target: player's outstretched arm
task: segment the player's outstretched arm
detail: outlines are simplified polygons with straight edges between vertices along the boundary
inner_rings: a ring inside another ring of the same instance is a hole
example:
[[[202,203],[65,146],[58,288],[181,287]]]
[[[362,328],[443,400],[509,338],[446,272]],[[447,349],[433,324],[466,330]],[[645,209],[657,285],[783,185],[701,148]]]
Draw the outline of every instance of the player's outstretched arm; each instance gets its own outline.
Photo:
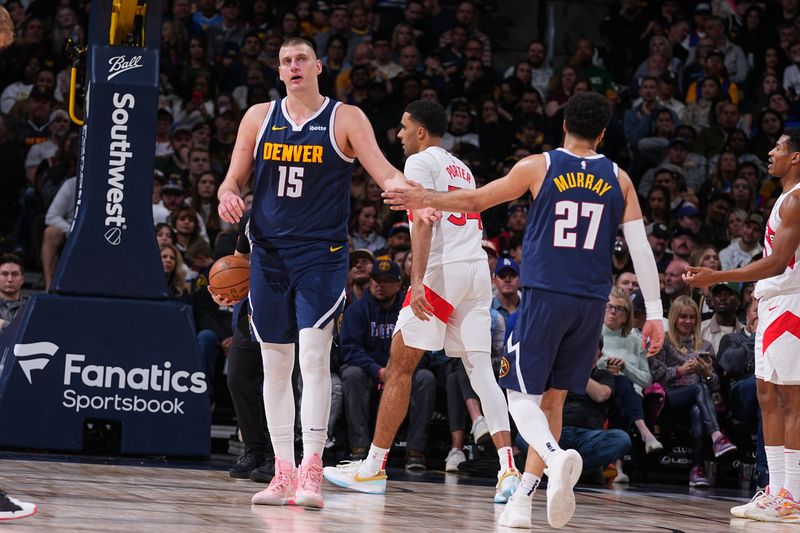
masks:
[[[534,186],[540,183],[546,173],[546,162],[543,155],[537,154],[525,158],[516,163],[507,175],[475,190],[462,190],[446,192],[439,192],[428,190],[417,184],[407,189],[390,189],[383,193],[386,204],[391,206],[391,210],[416,210],[429,207],[443,211],[462,213],[479,212],[501,203],[517,199],[529,189],[533,191]]]
[[[759,280],[775,276],[783,273],[789,264],[800,244],[800,198],[797,193],[792,193],[782,203],[780,208],[781,224],[773,241],[771,254],[761,259],[739,268],[723,271],[713,271],[707,268],[699,267],[688,267],[683,279],[693,287],[707,287],[713,284],[723,282],[743,282]]]
[[[346,138],[346,144],[368,173],[384,191],[389,187],[403,187],[407,182],[403,174],[388,161],[380,149],[375,138],[373,127],[362,110],[352,105],[343,105],[337,110],[336,123],[343,125]]]
[[[240,195],[253,167],[255,145],[258,141],[257,135],[271,103],[253,105],[245,114],[241,121],[227,174],[218,191],[219,206],[218,211],[220,218],[230,223],[237,223],[246,209]]]
[[[647,239],[638,198],[632,183],[626,172],[620,168],[618,178],[625,202],[622,227],[634,268],[645,303],[647,319],[642,331],[642,345],[650,357],[654,355],[662,348],[664,337],[662,318],[663,311],[660,296],[660,287],[657,266],[650,246]]]

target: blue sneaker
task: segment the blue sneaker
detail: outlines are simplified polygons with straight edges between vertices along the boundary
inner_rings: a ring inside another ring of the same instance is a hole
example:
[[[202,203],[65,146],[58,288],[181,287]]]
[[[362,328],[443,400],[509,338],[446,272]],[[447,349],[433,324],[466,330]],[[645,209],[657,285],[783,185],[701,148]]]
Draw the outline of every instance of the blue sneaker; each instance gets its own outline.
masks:
[[[370,476],[360,477],[358,471],[363,461],[344,461],[333,467],[324,467],[323,472],[324,478],[335,485],[344,488],[360,492],[372,494],[385,494],[387,478],[385,470],[381,470],[377,474]]]
[[[518,470],[511,468],[503,472],[498,474],[498,481],[496,487],[496,492],[494,498],[494,503],[502,504],[507,503],[512,494],[517,490],[522,478]]]

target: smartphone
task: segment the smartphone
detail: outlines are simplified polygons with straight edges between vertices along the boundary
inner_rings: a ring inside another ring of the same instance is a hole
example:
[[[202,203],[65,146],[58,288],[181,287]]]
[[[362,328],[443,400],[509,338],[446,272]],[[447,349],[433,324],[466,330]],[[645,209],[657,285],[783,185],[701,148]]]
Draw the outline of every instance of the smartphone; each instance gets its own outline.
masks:
[[[706,351],[702,351],[698,353],[698,358],[702,359],[703,361],[707,363],[711,363],[711,360],[710,353]]]

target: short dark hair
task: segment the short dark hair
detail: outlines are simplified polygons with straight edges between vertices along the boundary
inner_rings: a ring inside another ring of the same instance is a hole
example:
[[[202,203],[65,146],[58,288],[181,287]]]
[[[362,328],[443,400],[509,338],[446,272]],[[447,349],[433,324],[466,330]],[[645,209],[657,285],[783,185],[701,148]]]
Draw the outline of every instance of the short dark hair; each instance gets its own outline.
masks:
[[[15,264],[19,266],[22,273],[24,274],[25,270],[24,268],[24,264],[22,260],[18,255],[11,253],[6,253],[1,255],[0,256],[0,266],[6,264],[11,263]]]
[[[564,119],[569,133],[581,138],[591,140],[596,139],[607,126],[612,116],[612,106],[608,99],[596,92],[587,92],[573,95],[568,101],[564,111]]]
[[[785,128],[783,134],[789,138],[789,146],[792,152],[800,152],[800,128]]]
[[[405,110],[413,120],[423,126],[429,133],[432,137],[442,137],[447,130],[447,119],[445,111],[439,103],[424,100],[416,100],[408,105]]]

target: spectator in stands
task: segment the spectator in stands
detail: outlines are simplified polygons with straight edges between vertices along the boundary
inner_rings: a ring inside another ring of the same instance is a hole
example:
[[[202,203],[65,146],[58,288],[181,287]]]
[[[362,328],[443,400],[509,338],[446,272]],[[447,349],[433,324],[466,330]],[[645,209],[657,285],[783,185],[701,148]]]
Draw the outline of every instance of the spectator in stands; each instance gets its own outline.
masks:
[[[390,261],[376,261],[372,268],[370,291],[359,300],[347,308],[344,315],[341,332],[345,413],[348,422],[351,459],[364,459],[370,439],[370,407],[374,403],[365,400],[378,391],[386,380],[386,367],[389,359],[391,338],[404,295],[400,293],[400,266]],[[406,470],[422,470],[426,468],[424,454],[427,438],[427,428],[433,411],[435,399],[435,379],[431,371],[426,369],[423,362],[413,375],[409,419]]]
[[[0,332],[4,331],[13,320],[16,315],[22,310],[27,302],[27,297],[22,296],[21,291],[24,281],[24,265],[21,259],[17,256],[13,254],[2,254],[0,257]]]
[[[480,43],[480,58],[485,66],[491,65],[492,55],[492,43],[488,36],[484,33],[477,29],[476,20],[476,4],[471,0],[465,0],[458,3],[455,13],[456,22],[464,25],[469,28],[469,37],[476,40]],[[452,41],[451,31],[446,31],[439,36],[439,48],[444,48]]]
[[[686,188],[692,191],[698,191],[706,179],[706,162],[704,157],[689,152],[689,144],[686,139],[680,136],[674,136],[666,145],[666,157],[661,161],[660,165],[645,172],[638,189],[640,193],[647,194],[652,184],[656,183],[656,176],[664,167],[674,172],[676,168],[682,174]],[[675,195],[674,193],[680,193],[680,186],[677,179],[674,185],[670,184],[671,197],[673,201],[680,199],[680,194]]]
[[[546,98],[548,87],[554,71],[546,64],[546,45],[539,39],[533,39],[527,44],[525,61],[531,69],[530,86],[536,90],[541,98]],[[503,76],[505,78],[510,76],[515,73],[515,67],[511,66],[506,71]]]
[[[652,433],[645,423],[642,399],[644,390],[652,383],[652,379],[646,353],[642,347],[641,337],[631,334],[634,324],[633,307],[628,293],[619,287],[612,287],[606,308],[602,332],[603,344],[603,354],[597,364],[598,368],[605,369],[615,375],[610,419],[616,427],[628,432],[635,426],[648,454],[662,450],[663,446]],[[623,473],[621,456],[617,460],[617,471]]]
[[[691,287],[683,280],[682,276],[689,264],[687,261],[679,257],[674,257],[665,270],[664,285],[664,291],[662,295],[662,300],[665,310],[669,310],[673,302],[681,296],[691,296]]]
[[[478,134],[473,131],[471,125],[472,121],[472,117],[468,102],[458,100],[453,103],[450,110],[450,119],[447,132],[443,136],[442,146],[447,150],[457,150],[458,145],[465,143],[478,147],[480,146],[480,139]]]
[[[686,262],[689,260],[696,246],[696,241],[695,236],[692,230],[679,226],[672,233],[671,249],[674,256]]]
[[[497,311],[507,320],[509,315],[515,312],[521,303],[520,282],[519,276],[520,272],[518,263],[514,259],[504,258],[497,261],[494,282],[497,292],[492,302],[491,308]]]
[[[74,218],[77,192],[77,178],[73,177],[64,181],[47,211],[45,222],[46,226],[43,239],[41,252],[45,289],[48,290],[57,265],[61,249],[69,235]]]
[[[777,111],[770,109],[764,109],[758,116],[754,130],[757,132],[752,140],[751,147],[752,151],[760,160],[765,161],[769,159],[768,153],[775,145],[778,139],[784,130],[784,122],[783,118]]]
[[[713,193],[709,199],[705,207],[705,217],[697,234],[697,239],[698,243],[707,244],[711,244],[718,249],[724,248],[729,243],[727,227],[727,217],[731,207],[730,197],[724,193]]]
[[[703,340],[700,331],[700,314],[696,303],[689,296],[680,296],[672,304],[669,311],[669,328],[662,350],[648,360],[653,380],[663,386],[667,394],[667,411],[674,415],[690,415],[693,455],[689,483],[693,487],[709,487],[709,482],[705,472],[703,446],[706,435],[711,437],[715,459],[738,450],[720,430],[715,407],[711,393],[719,388],[720,380],[714,369],[715,356],[711,344]]]
[[[350,244],[352,249],[366,249],[373,253],[385,247],[387,242],[382,236],[377,233],[377,210],[375,204],[365,202],[353,210],[350,223]]]
[[[616,278],[615,282],[615,286],[619,288],[629,295],[638,289],[639,289],[638,281],[635,273],[625,271],[627,272],[621,272]]]
[[[755,333],[758,322],[758,301],[753,298],[747,307],[746,326],[743,330],[723,336],[719,346],[719,365],[725,372],[724,377],[730,381],[729,401],[728,406],[732,415],[738,420],[757,426],[756,469],[757,486],[762,487],[766,486],[768,482],[768,473],[762,426],[761,413],[756,394],[756,385],[754,373],[755,351]]]
[[[700,131],[694,144],[695,151],[703,155],[708,159],[724,150],[727,144],[729,136],[740,126],[741,116],[737,105],[731,102],[721,102],[714,105],[711,111],[715,113],[715,120],[710,122],[709,126]]]
[[[174,210],[171,215],[171,220],[176,233],[176,248],[181,252],[182,258],[185,258],[186,253],[191,246],[199,241],[204,241],[208,242],[206,238],[200,234],[199,228],[198,213],[193,207],[184,205]]]
[[[671,199],[669,189],[660,185],[653,185],[650,189],[647,195],[647,200],[645,207],[648,222],[664,224],[668,227],[671,225],[672,215],[670,207]]]
[[[700,87],[699,97],[695,102],[688,104],[683,114],[680,118],[682,123],[692,126],[697,132],[710,125],[710,115],[713,111],[713,106],[721,94],[720,82],[714,77],[703,78],[699,83]]]
[[[737,176],[733,181],[731,185],[731,198],[734,208],[741,209],[750,212],[755,211],[756,205],[756,193],[747,178],[742,175],[742,168],[738,167],[737,172]]]
[[[751,213],[747,217],[742,226],[740,239],[734,241],[727,247],[720,251],[720,259],[723,270],[728,270],[749,264],[755,257],[763,252],[763,247],[761,241],[763,236],[764,220],[760,214],[756,213]]]
[[[514,202],[508,205],[507,216],[504,228],[492,241],[499,256],[507,257],[512,249],[512,242],[516,237],[520,237],[524,234],[527,218],[528,208],[526,204],[519,202]]]
[[[649,167],[656,165],[663,160],[671,138],[673,138],[675,130],[675,118],[677,117],[671,109],[665,107],[659,109],[654,113],[650,129],[646,135],[640,139],[636,148],[638,151],[638,165],[643,165]]]
[[[734,333],[744,330],[744,325],[737,319],[740,303],[740,283],[719,283],[710,288],[710,303],[714,314],[708,319],[703,321],[701,325],[701,335],[704,341],[708,341],[716,354],[718,350],[722,337],[730,333]]]
[[[548,92],[548,99],[545,105],[545,113],[548,118],[553,118],[559,110],[562,110],[573,93],[575,85],[579,78],[576,69],[571,66],[567,65],[555,76],[551,78],[551,83]]]
[[[665,272],[667,267],[673,259],[673,254],[667,250],[667,246],[671,238],[671,233],[667,224],[659,222],[655,222],[647,226],[647,230],[648,241],[652,250],[659,272]]]
[[[189,200],[190,205],[196,210],[206,229],[209,242],[214,243],[218,234],[222,231],[230,228],[230,224],[219,219],[217,208],[219,202],[216,193],[218,181],[212,172],[204,172],[200,176],[192,190]]]
[[[175,244],[175,232],[169,224],[165,223],[157,223],[155,226],[156,240],[159,247],[164,244]]]
[[[320,51],[329,49],[332,37],[336,35],[340,36],[344,39],[343,48],[343,55],[349,45],[350,31],[350,24],[349,13],[346,7],[338,6],[333,8],[329,16],[329,29],[318,33],[315,38],[316,50]]]

